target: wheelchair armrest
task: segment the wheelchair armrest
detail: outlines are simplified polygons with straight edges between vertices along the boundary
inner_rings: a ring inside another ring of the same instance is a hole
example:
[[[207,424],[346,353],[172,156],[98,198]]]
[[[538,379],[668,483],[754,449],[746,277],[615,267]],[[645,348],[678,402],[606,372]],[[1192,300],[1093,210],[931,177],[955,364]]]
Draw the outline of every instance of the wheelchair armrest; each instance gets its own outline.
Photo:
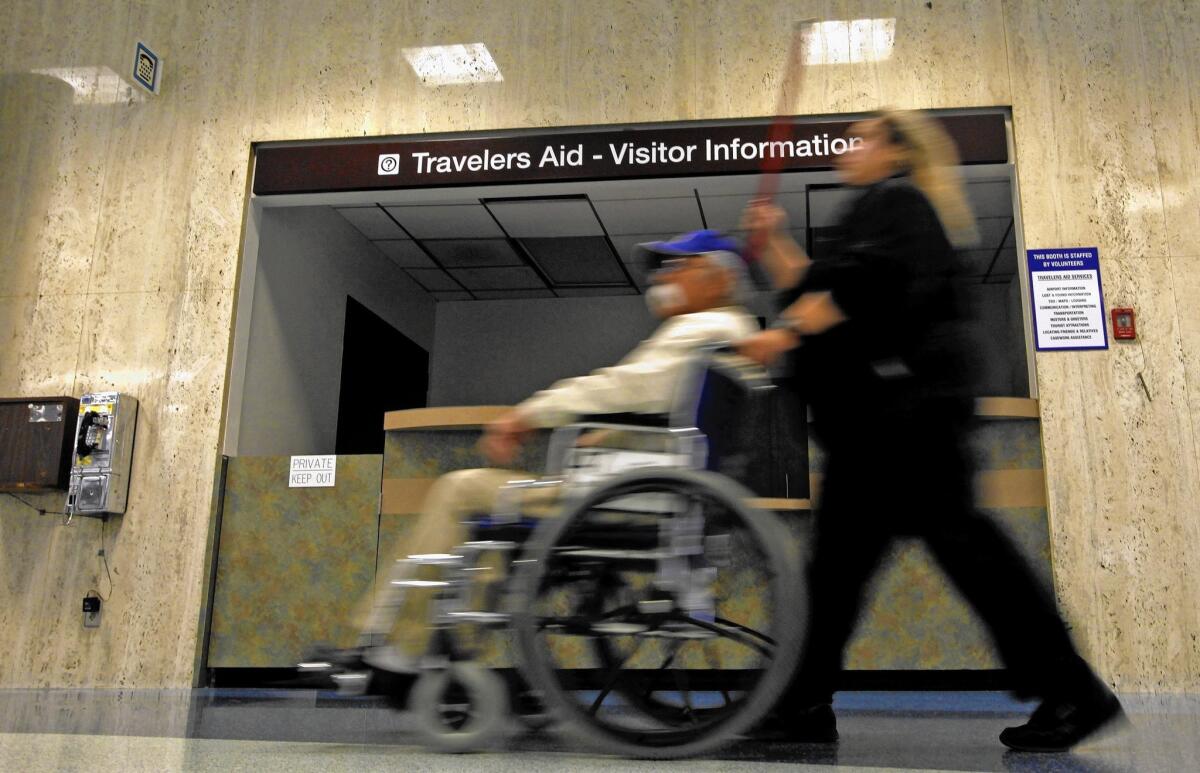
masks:
[[[625,412],[627,413],[599,414],[580,416],[575,423],[587,424],[592,423],[598,424],[621,425],[644,428],[670,428],[670,414],[642,414]]]

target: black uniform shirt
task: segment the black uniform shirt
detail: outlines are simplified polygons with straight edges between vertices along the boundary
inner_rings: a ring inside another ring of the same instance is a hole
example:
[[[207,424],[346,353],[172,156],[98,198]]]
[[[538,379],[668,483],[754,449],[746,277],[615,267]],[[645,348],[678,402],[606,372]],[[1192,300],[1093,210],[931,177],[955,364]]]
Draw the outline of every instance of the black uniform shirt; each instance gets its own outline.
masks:
[[[805,337],[796,353],[792,371],[805,399],[811,404],[819,433],[828,434],[847,424],[879,419],[916,400],[930,397],[963,399],[970,395],[974,372],[963,311],[952,280],[958,269],[957,257],[929,200],[906,177],[897,176],[866,186],[842,213],[830,257],[813,262],[799,285],[780,294],[784,308],[806,292],[828,291],[849,320],[823,333]]]

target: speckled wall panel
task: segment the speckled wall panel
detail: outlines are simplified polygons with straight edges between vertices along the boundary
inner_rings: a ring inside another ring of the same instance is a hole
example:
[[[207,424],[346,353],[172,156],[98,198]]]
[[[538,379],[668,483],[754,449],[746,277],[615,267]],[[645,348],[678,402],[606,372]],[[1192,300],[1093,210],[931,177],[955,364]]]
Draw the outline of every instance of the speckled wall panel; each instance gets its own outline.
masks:
[[[983,628],[922,545],[906,540],[897,542],[882,563],[860,625],[846,656],[849,669],[982,669],[999,667]],[[385,485],[389,476],[434,475],[453,470],[456,462],[478,463],[471,454],[477,431],[405,431],[387,432],[384,465]],[[1038,420],[1026,419],[981,420],[971,439],[977,463],[984,470],[1037,469],[1041,463]],[[1051,579],[1049,538],[1045,507],[992,509],[988,513],[1011,535],[1047,585]],[[385,572],[386,562],[402,552],[402,535],[411,523],[412,515],[385,515],[381,521],[381,545],[394,545],[380,553],[380,569]],[[487,661],[497,665],[513,662],[505,634],[487,634],[481,647]],[[583,667],[583,649],[567,641],[559,643],[564,649],[564,664]],[[808,541],[808,514],[790,515],[799,540]],[[762,607],[753,588],[746,586],[744,603],[754,610]],[[819,445],[810,448],[817,461],[813,469],[818,475],[823,466]],[[526,455],[528,463],[544,457],[540,450]],[[653,660],[652,647],[643,655]],[[411,512],[410,507],[400,507],[397,512]]]
[[[253,3],[9,0],[0,18],[0,155],[10,173],[0,176],[0,394],[71,394],[111,386],[140,398],[142,415],[129,512],[106,533],[116,586],[100,630],[80,628],[78,600],[97,579],[95,523],[63,529],[4,497],[0,511],[0,686],[187,686],[193,679],[211,493],[218,452],[230,328],[251,142],[773,115],[792,19],[896,18],[893,54],[879,62],[809,67],[792,109],[801,115],[869,110],[885,104],[925,109],[1011,105],[1024,247],[1099,246],[1108,302],[1138,308],[1140,341],[1095,353],[1050,352],[1036,355],[1057,591],[1080,640],[1106,677],[1125,688],[1200,689],[1200,433],[1194,314],[1199,247],[1200,5],[1190,0],[1081,0],[846,3],[839,0],[646,0],[494,0],[362,0],[351,13],[339,0],[265,0]],[[505,75],[502,83],[430,88],[414,77],[399,51],[408,45],[484,41]],[[162,94],[140,99],[95,75],[96,97],[77,96],[63,80],[33,71],[87,65],[126,74],[136,38],[149,42],[168,62]]]
[[[378,455],[342,456],[337,458],[336,486],[316,488],[287,488],[289,457],[241,457],[230,459],[226,481],[208,667],[286,667],[296,664],[304,649],[321,640],[341,646],[353,646],[357,633],[350,622],[355,605],[372,584],[379,534],[378,501],[382,458]]]

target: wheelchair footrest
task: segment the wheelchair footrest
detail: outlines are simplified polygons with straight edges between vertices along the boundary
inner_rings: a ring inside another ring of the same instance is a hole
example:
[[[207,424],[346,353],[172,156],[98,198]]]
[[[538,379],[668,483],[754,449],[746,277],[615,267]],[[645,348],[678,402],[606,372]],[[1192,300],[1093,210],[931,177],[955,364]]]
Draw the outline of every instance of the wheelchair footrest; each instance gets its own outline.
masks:
[[[499,612],[475,611],[458,611],[444,614],[448,621],[459,623],[466,623],[491,626],[506,626],[510,619],[510,614]]]

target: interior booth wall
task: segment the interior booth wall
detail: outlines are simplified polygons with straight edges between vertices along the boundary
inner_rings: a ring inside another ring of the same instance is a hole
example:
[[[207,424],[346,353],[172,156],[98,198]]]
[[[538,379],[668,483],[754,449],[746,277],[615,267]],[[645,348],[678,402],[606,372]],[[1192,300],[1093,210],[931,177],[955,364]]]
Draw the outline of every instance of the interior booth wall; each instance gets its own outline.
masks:
[[[534,391],[557,381],[618,361],[654,328],[655,322],[641,295],[587,298],[478,301],[439,303],[430,375],[429,405],[436,406],[491,404],[516,404]],[[487,375],[475,378],[463,376],[473,372]]]
[[[248,332],[241,376],[236,442],[226,444],[229,455],[324,454],[334,451],[337,428],[341,357],[347,297],[352,296],[420,346],[429,349],[433,346],[434,302],[418,285],[399,271],[342,217],[329,207],[267,208],[258,213],[257,264],[244,269],[254,273]],[[379,351],[381,359],[393,354]]]
[[[0,394],[73,394],[114,388],[138,397],[141,409],[128,512],[108,525],[86,520],[65,528],[7,497],[0,498],[0,686],[182,687],[194,681],[212,489],[218,458],[247,179],[247,153],[251,142],[768,115],[773,109],[792,16],[844,16],[841,4],[657,2],[443,2],[420,12],[380,1],[348,15],[333,1],[217,6],[191,2],[150,4],[128,0],[82,6],[12,0],[0,17],[0,152],[9,171],[0,185]],[[1038,4],[974,0],[962,3],[885,3],[896,22],[893,50],[881,61],[811,66],[791,109],[800,115],[863,111],[887,104],[918,109],[1011,105],[1025,247],[1098,246],[1106,300],[1138,309],[1138,340],[1091,353],[1037,353],[1036,366],[1057,594],[1080,643],[1104,675],[1123,689],[1200,689],[1200,531],[1197,438],[1200,422],[1200,175],[1198,51],[1200,10],[1194,3],[1055,0]],[[402,46],[484,41],[503,71],[503,82],[442,88],[421,83],[398,53]],[[96,74],[95,87],[44,100],[45,71],[84,65],[124,73],[136,38],[150,40],[171,62],[161,94],[139,98]],[[78,601],[99,578],[95,551],[103,538],[115,579],[100,629],[82,629]],[[37,504],[54,510],[60,498],[39,497]]]

